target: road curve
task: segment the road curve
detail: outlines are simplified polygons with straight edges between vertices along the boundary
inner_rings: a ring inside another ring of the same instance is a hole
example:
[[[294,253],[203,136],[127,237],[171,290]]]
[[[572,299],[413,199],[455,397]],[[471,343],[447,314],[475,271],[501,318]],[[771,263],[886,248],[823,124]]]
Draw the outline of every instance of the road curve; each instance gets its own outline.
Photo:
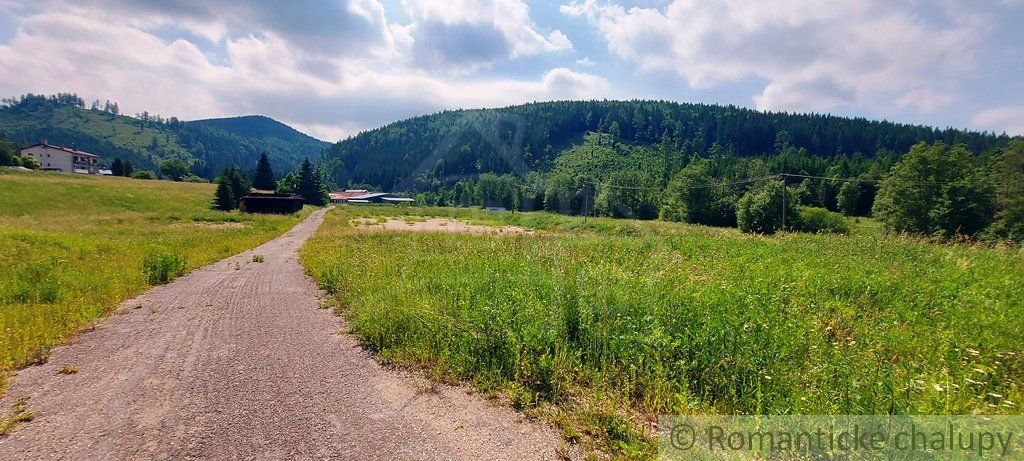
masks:
[[[0,459],[322,459],[555,459],[559,436],[543,424],[523,420],[519,414],[454,387],[428,385],[421,377],[380,366],[351,336],[343,333],[343,321],[319,306],[320,291],[297,263],[297,250],[322,222],[325,211],[321,209],[280,237],[257,248],[209,265],[127,302],[98,327],[53,350],[48,363],[18,371],[0,404],[6,413],[18,398],[29,397],[28,408],[36,417],[0,439]],[[75,374],[58,373],[66,365],[79,369]],[[251,261],[254,254],[264,255],[263,263]]]

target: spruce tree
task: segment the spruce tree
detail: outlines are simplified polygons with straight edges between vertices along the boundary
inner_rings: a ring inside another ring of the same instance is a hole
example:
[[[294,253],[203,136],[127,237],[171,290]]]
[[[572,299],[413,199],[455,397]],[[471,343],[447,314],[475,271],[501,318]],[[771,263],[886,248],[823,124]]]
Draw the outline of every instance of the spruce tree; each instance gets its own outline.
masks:
[[[324,205],[326,202],[319,170],[313,167],[309,160],[306,158],[300,166],[298,191],[299,195],[303,197],[304,203],[315,205]]]
[[[276,190],[276,184],[274,178],[274,174],[270,164],[266,153],[264,151],[259,159],[256,166],[255,175],[253,182],[253,188],[261,190]]]
[[[248,194],[251,188],[249,181],[237,166],[232,166],[227,168],[225,172],[222,176],[227,176],[228,180],[228,184],[232,191],[233,197],[236,201],[242,197]]]
[[[231,186],[228,172],[226,170],[218,179],[218,183],[213,204],[214,209],[225,211],[229,211],[237,207],[237,201],[234,196]]]
[[[131,177],[135,171],[135,168],[133,163],[129,160],[124,162],[123,172],[123,176],[127,177]]]
[[[111,167],[111,171],[114,176],[125,176],[124,171],[124,165],[120,158],[116,158],[113,162]]]

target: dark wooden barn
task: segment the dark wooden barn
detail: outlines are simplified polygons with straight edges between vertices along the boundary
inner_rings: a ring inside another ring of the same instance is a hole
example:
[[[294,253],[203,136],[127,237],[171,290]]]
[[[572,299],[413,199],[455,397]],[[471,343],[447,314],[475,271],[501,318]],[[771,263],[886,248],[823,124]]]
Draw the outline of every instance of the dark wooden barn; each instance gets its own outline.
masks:
[[[303,206],[303,200],[301,196],[292,194],[270,194],[253,193],[241,197],[239,204],[240,211],[247,213],[282,214],[290,214],[295,213],[301,210]]]

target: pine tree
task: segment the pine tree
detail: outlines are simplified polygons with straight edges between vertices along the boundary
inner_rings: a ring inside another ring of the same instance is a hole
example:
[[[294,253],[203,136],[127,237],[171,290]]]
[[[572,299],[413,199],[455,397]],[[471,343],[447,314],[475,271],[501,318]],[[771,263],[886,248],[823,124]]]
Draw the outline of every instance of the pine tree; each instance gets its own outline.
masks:
[[[226,171],[219,177],[213,205],[214,209],[225,211],[229,211],[237,207],[237,201],[234,196],[231,186],[229,177]]]
[[[256,166],[255,176],[253,182],[253,188],[261,190],[276,190],[276,184],[274,178],[274,174],[270,164],[266,153],[265,152],[261,154]]]
[[[313,167],[309,160],[305,159],[300,167],[299,175],[298,194],[303,197],[304,203],[315,205],[324,205],[326,201],[319,170]]]
[[[111,167],[111,171],[114,176],[125,176],[124,171],[124,165],[120,158],[116,158],[113,162]]]
[[[131,177],[135,171],[135,168],[133,163],[129,160],[124,162],[123,171],[123,176],[127,177]]]
[[[231,166],[226,169],[222,176],[227,176],[228,180],[228,184],[231,189],[233,197],[236,201],[249,193],[251,186],[250,182],[241,171],[240,169],[235,166]]]

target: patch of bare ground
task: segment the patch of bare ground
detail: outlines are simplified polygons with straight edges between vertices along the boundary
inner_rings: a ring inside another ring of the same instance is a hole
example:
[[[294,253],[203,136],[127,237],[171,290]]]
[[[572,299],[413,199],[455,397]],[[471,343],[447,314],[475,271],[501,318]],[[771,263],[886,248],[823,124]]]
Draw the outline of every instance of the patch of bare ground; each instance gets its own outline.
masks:
[[[357,229],[371,231],[375,230],[394,231],[437,232],[483,234],[505,234],[509,235],[522,234],[532,234],[536,231],[516,226],[494,226],[471,224],[462,221],[446,218],[420,218],[414,219],[392,218],[358,218],[351,221]]]

